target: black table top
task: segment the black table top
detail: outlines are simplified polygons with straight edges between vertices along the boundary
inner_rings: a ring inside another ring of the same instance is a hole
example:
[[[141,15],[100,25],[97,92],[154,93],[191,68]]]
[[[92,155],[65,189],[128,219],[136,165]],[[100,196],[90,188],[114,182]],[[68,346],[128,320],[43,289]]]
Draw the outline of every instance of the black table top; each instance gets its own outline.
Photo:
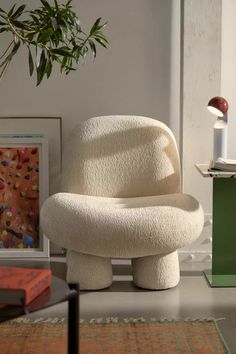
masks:
[[[47,289],[32,301],[27,307],[15,306],[5,306],[0,305],[0,322],[2,322],[27,314],[35,312],[68,300],[73,296],[76,290],[70,289],[69,285],[63,280],[55,276],[52,276],[52,280],[51,287]]]

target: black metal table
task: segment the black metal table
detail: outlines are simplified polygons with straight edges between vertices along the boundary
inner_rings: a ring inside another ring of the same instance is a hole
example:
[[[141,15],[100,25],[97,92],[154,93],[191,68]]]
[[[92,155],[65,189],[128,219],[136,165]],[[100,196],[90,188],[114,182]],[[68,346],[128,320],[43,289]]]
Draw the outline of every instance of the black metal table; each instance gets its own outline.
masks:
[[[5,306],[0,309],[0,323],[14,318],[41,310],[63,302],[68,301],[68,354],[79,354],[79,284],[68,284],[60,278],[53,276],[52,281],[51,287],[47,289],[39,296],[32,301],[27,307],[15,306]]]

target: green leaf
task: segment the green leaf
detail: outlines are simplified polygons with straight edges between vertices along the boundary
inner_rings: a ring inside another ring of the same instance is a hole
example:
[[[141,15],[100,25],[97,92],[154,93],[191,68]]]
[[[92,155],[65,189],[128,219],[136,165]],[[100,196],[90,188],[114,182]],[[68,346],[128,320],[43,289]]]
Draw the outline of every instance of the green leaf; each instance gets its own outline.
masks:
[[[54,0],[55,7],[58,12],[59,10],[59,8],[57,0]]]
[[[42,53],[41,53],[39,66],[37,68],[37,86],[41,83],[45,73],[46,73],[46,67],[47,61],[46,59],[44,50],[42,50]]]
[[[42,71],[42,70],[37,69],[37,81],[36,86],[39,86],[42,81],[44,74]]]
[[[12,58],[17,52],[19,48],[21,43],[20,42],[20,41],[16,42],[15,41],[12,51],[10,53],[0,65],[0,69],[3,66],[12,59]]]
[[[52,49],[52,53],[64,56],[73,57],[73,55],[64,47],[60,47],[62,48]]]
[[[17,42],[15,42],[14,45],[13,49],[12,54],[15,55],[19,48],[21,44],[21,42],[19,41]]]
[[[52,9],[48,2],[45,0],[40,0],[43,5],[48,11],[50,14],[52,11]]]
[[[70,25],[68,25],[68,22],[62,18],[60,18],[59,21],[60,27],[62,27],[67,30],[68,27],[70,27]]]
[[[107,43],[104,39],[99,37],[95,37],[95,40],[101,45],[105,48],[107,48]]]
[[[8,17],[11,17],[12,13],[13,14],[16,4],[15,3],[8,13]]]
[[[101,17],[97,19],[93,25],[90,31],[90,35],[94,35],[92,34],[97,31],[99,28],[99,24],[101,20]]]
[[[16,19],[17,18],[22,14],[26,6],[27,5],[21,5],[15,12],[12,16],[12,18]]]
[[[0,33],[2,33],[6,31],[9,31],[9,28],[7,27],[4,27],[0,28]]]
[[[0,20],[0,25],[6,25],[6,23],[1,21]]]
[[[95,59],[96,57],[96,47],[94,43],[90,38],[89,41],[90,48],[94,57]]]
[[[30,48],[28,46],[29,54],[28,60],[29,62],[29,67],[30,75],[31,77],[34,71],[34,64]]]
[[[38,43],[42,43],[47,42],[49,38],[53,35],[53,30],[50,26],[50,28],[48,28],[44,31],[40,33],[39,34],[37,40]]]
[[[11,22],[15,27],[20,28],[26,30],[27,30],[27,28],[24,23],[21,22],[14,19],[15,20],[11,20]]]
[[[36,16],[32,13],[30,13],[30,17],[31,17],[37,26],[39,23],[39,19],[36,17],[38,16]]]
[[[68,56],[64,56],[63,60],[62,61],[61,66],[62,68],[66,66],[67,64],[67,62],[69,58]]]
[[[70,3],[71,5],[72,0],[68,0],[66,4],[67,9],[68,8],[71,8]]]
[[[52,63],[50,59],[49,59],[47,63],[46,71],[47,79],[50,77],[52,70]]]
[[[108,44],[109,44],[108,40],[106,38],[103,34],[103,33],[99,31],[100,32],[98,32],[94,34],[94,38],[100,38],[101,39]]]
[[[3,68],[0,74],[0,80],[1,80],[7,70],[8,66],[10,62],[10,61],[6,63]]]
[[[40,63],[40,60],[42,52],[42,48],[40,47],[36,47],[36,67],[39,67]]]
[[[0,17],[7,21],[8,18],[7,15],[2,15],[0,12]]]

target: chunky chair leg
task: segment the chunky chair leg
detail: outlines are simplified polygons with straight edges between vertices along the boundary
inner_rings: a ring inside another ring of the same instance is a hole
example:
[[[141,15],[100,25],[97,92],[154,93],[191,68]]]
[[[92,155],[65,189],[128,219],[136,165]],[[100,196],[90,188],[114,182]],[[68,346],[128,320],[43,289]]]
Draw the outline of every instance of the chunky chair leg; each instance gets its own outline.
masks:
[[[68,250],[67,259],[67,283],[80,283],[80,290],[96,290],[105,288],[110,286],[112,282],[112,268],[111,259],[92,255],[84,254]]]
[[[162,289],[167,289],[176,286],[178,283],[180,278],[179,269],[179,263],[177,251],[169,254],[152,256],[147,256],[145,257],[132,259],[133,277],[134,283],[139,287],[147,289],[151,289],[155,290]]]

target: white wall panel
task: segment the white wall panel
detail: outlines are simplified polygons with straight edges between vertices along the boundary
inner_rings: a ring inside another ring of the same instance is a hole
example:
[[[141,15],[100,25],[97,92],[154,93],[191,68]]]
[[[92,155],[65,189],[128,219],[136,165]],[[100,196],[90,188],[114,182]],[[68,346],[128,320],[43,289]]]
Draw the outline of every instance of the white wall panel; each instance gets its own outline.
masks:
[[[187,247],[182,250],[181,259],[188,259],[190,254],[195,254],[195,260],[205,261],[211,251],[211,242],[209,242],[211,235],[211,226],[208,221],[211,217],[212,207],[212,179],[203,178],[195,168],[194,164],[212,160],[213,132],[214,116],[207,111],[206,107],[209,100],[212,96],[220,95],[221,69],[221,0],[182,0],[181,18],[182,28],[181,35],[182,39],[181,58],[182,63],[181,74],[181,122],[180,126],[181,138],[181,148],[183,179],[183,191],[196,197],[200,202],[204,209],[206,220],[206,225],[200,238],[193,244]]]
[[[221,73],[222,71],[221,84],[221,95],[226,98],[229,103],[229,110],[228,117],[229,121],[228,136],[228,157],[231,158],[236,159],[236,94],[236,42],[235,38],[236,28],[236,0],[223,0],[222,3],[222,66]]]

